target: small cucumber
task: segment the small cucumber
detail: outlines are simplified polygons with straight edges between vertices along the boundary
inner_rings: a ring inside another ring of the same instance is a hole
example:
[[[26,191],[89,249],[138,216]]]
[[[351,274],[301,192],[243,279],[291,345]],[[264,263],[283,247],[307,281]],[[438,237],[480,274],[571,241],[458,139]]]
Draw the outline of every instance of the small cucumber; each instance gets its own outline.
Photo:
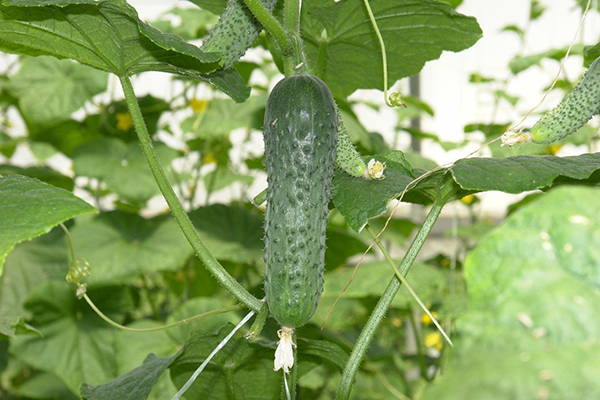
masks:
[[[257,39],[262,29],[262,26],[249,10],[243,0],[228,0],[227,5],[218,22],[208,35],[203,41],[201,49],[206,52],[218,52],[223,53],[223,67],[228,68],[238,61],[252,45]],[[277,0],[262,0],[262,2],[270,12],[274,9]]]
[[[336,166],[350,175],[356,177],[360,177],[364,176],[367,170],[367,167],[361,156],[357,151],[352,142],[344,125],[341,115],[338,110],[338,136],[337,151]]]
[[[559,140],[575,132],[585,124],[595,115],[600,113],[600,57],[593,62],[580,81],[569,94],[568,93],[558,106],[543,116],[533,127],[530,133],[531,139],[534,143],[545,144]]]
[[[336,106],[330,91],[324,82],[315,76],[303,74],[285,78],[274,87],[267,101],[264,123],[264,134],[266,165],[268,180],[267,203],[265,218],[265,259],[267,266],[265,277],[265,290],[270,313],[282,326],[292,328],[305,324],[313,316],[322,292],[327,218],[336,155],[337,121]]]

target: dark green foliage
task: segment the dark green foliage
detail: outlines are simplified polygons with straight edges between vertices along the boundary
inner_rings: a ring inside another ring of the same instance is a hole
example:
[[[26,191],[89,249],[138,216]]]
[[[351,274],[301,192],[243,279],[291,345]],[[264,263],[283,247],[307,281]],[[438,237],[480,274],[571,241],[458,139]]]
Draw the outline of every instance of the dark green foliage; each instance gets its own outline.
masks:
[[[268,184],[265,237],[267,269],[265,283],[265,290],[271,313],[282,325],[293,327],[303,325],[314,313],[322,291],[327,217],[335,159],[337,120],[335,104],[331,94],[324,82],[314,76],[298,75],[283,80],[275,86],[267,102],[264,125],[264,136]]]

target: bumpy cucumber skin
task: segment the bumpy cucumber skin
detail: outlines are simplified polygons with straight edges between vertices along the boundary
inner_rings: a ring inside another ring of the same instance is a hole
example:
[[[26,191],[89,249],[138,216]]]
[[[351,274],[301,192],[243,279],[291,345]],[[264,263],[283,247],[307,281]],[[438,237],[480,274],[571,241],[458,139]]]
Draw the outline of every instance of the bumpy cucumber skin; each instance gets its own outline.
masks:
[[[338,136],[337,151],[336,166],[350,175],[356,177],[361,177],[365,174],[367,167],[361,156],[357,151],[349,136],[343,123],[341,115],[338,110]]]
[[[600,58],[597,58],[592,64],[581,80],[569,94],[568,93],[558,106],[543,116],[533,127],[530,133],[532,141],[539,144],[547,144],[561,139],[573,133],[583,126],[595,115],[600,113]]]
[[[326,245],[326,225],[336,154],[337,128],[337,118],[335,102],[326,84],[318,78],[310,75],[296,75],[284,79],[275,86],[268,99],[264,118],[264,134],[266,165],[268,180],[267,203],[265,218],[265,259],[267,266],[265,277],[265,290],[271,315],[283,326],[296,327],[305,324],[315,312],[323,287],[324,258]]]
[[[208,35],[203,41],[201,49],[206,52],[219,52],[223,53],[223,67],[228,68],[238,61],[252,45],[258,37],[262,29],[262,25],[258,21],[253,15],[245,4],[243,0],[228,0],[227,5],[218,22]],[[271,11],[274,9],[277,0],[261,0],[265,7]]]

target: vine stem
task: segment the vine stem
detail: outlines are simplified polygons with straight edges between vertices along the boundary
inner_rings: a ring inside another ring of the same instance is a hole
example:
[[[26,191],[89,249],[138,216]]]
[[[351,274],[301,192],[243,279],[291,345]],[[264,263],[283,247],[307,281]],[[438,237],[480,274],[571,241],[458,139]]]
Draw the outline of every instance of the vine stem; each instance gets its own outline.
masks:
[[[128,76],[124,75],[119,78],[124,92],[126,103],[131,114],[133,123],[145,157],[156,182],[181,230],[199,258],[214,277],[237,299],[253,311],[258,312],[262,305],[261,301],[253,296],[234,279],[214,257],[201,238],[182,206],[167,178],[153,145],[144,120],[131,82]]]
[[[401,283],[395,275],[385,290],[370,316],[354,346],[353,350],[345,366],[338,389],[336,399],[343,400],[349,399],[350,393],[360,365],[368,347],[372,340],[390,305],[401,286]],[[444,205],[435,203],[432,207],[416,236],[411,244],[400,265],[399,270],[402,275],[406,276],[433,227]]]
[[[260,0],[244,0],[245,4],[256,18],[263,26],[275,39],[283,54],[290,54],[293,50],[292,44],[284,28],[268,9],[264,5]]]
[[[230,306],[196,315],[167,325],[150,328],[132,328],[119,324],[111,319],[99,310],[89,297],[88,295],[84,293],[83,297],[91,308],[95,311],[97,315],[110,325],[123,331],[143,333],[160,331],[187,324],[197,320],[211,316],[238,310],[245,308],[245,306],[241,304]]]
[[[396,266],[394,261],[389,254],[387,250],[376,234],[368,224],[365,228],[369,234],[373,237],[373,239],[384,255],[387,261],[400,281],[400,283],[404,285],[414,299],[425,313],[428,316],[450,346],[453,347],[453,343],[439,323],[435,318],[430,311],[421,300],[406,279],[400,272]]]
[[[377,23],[371,8],[368,0],[364,0],[364,4],[378,39],[381,49],[382,53],[383,75],[384,84],[383,88],[384,94],[384,98],[385,102],[388,107],[395,107],[388,98],[387,91],[388,82],[387,63],[387,58],[385,44]]]

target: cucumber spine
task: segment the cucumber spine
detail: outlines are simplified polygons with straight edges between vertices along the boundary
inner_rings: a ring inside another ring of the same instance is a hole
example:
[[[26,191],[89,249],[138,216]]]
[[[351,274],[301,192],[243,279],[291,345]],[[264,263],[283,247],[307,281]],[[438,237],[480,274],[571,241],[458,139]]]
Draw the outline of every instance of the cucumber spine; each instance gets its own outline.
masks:
[[[336,154],[337,130],[337,116],[335,103],[326,83],[314,76],[302,74],[285,78],[274,87],[267,102],[264,123],[264,133],[266,165],[268,179],[267,202],[265,217],[265,261],[267,265],[265,276],[265,290],[271,315],[283,326],[294,328],[305,324],[314,314],[322,291],[327,218]]]

